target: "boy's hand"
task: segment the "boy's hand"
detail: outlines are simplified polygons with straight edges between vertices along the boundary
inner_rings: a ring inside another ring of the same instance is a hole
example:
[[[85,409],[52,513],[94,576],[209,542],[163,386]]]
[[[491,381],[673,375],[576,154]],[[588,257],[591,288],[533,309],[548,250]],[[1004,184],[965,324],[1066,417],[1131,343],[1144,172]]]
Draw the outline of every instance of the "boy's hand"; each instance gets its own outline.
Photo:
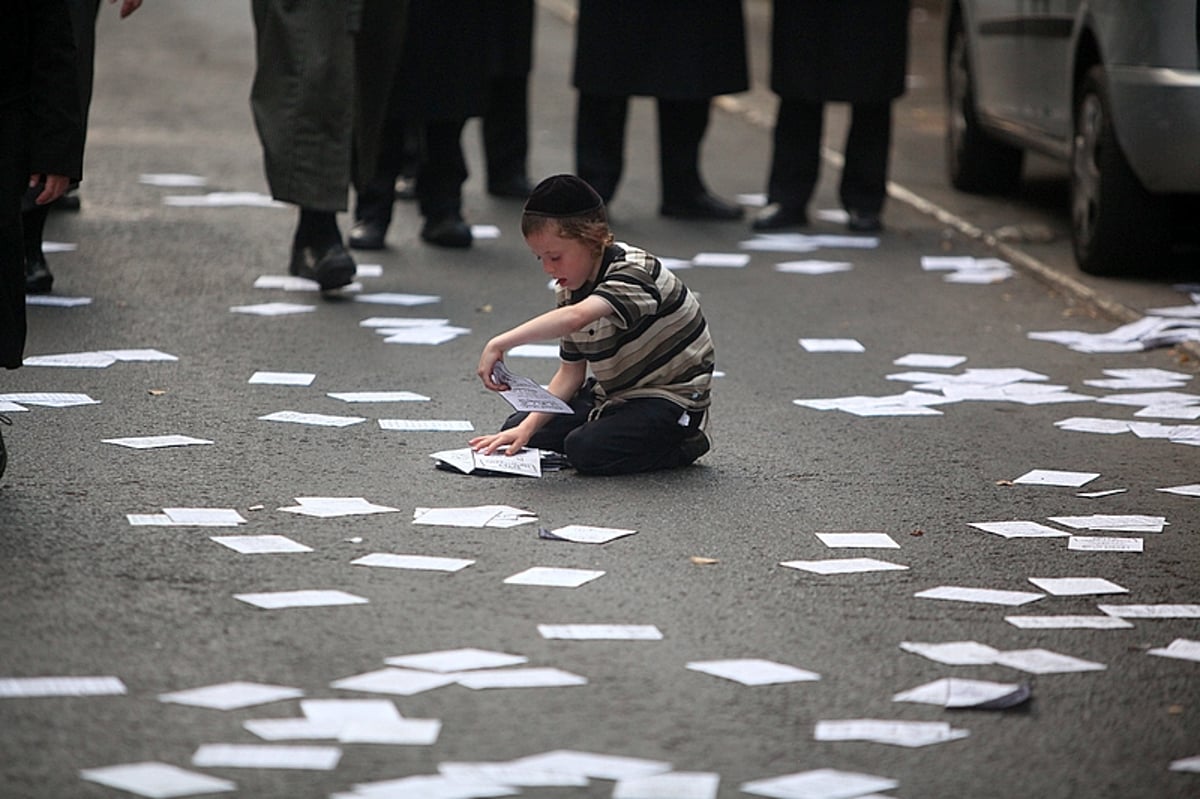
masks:
[[[476,437],[469,441],[470,447],[477,452],[486,455],[494,454],[499,448],[507,446],[506,455],[513,455],[521,451],[527,444],[531,434],[518,426],[494,434]]]
[[[510,386],[494,381],[493,370],[497,362],[501,362],[504,352],[490,343],[484,347],[477,370],[477,374],[485,386],[490,390],[499,392],[508,390]]]

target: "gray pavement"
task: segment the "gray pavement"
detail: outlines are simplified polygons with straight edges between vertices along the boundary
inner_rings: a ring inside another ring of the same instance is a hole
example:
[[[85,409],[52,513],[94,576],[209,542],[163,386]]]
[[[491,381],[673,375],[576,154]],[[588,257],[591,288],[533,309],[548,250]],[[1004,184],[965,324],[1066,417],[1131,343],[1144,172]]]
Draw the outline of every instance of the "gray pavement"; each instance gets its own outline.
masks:
[[[550,307],[544,278],[518,236],[519,204],[491,199],[481,187],[476,128],[465,135],[474,170],[465,194],[469,221],[500,225],[502,236],[461,253],[422,245],[415,208],[400,204],[386,252],[359,258],[384,268],[363,290],[438,294],[441,303],[407,310],[252,288],[255,276],[283,273],[293,219],[290,209],[175,209],[136,176],[152,171],[204,174],[211,190],[266,191],[247,101],[254,56],[248,6],[240,0],[155,0],[123,23],[105,6],[82,213],[52,216],[49,238],[79,243],[77,252],[51,255],[57,294],[95,298],[81,309],[32,308],[28,355],[153,346],[180,360],[86,369],[28,367],[1,375],[0,391],[83,391],[102,404],[13,414],[9,470],[0,486],[0,677],[115,674],[129,687],[125,697],[0,699],[0,797],[105,797],[125,794],[79,779],[79,770],[154,759],[186,768],[202,743],[257,743],[242,721],[299,716],[296,700],[224,712],[159,702],[160,694],[235,680],[296,687],[310,697],[369,698],[329,687],[333,680],[381,668],[386,657],[465,646],[505,651],[588,677],[587,686],[476,691],[453,685],[395,700],[404,716],[443,720],[433,747],[346,744],[336,771],[195,768],[237,783],[236,797],[325,797],[360,783],[435,772],[439,762],[507,760],[561,748],[670,761],[676,770],[719,773],[721,798],[740,796],[743,782],[825,767],[896,779],[888,797],[1186,797],[1200,794],[1199,775],[1168,771],[1170,761],[1200,754],[1200,664],[1145,654],[1178,638],[1200,639],[1196,619],[1137,621],[1130,630],[1023,631],[1003,621],[1006,614],[1095,614],[1099,597],[1048,597],[1020,609],[914,598],[939,584],[1034,591],[1028,577],[1104,577],[1130,589],[1112,603],[1197,603],[1199,500],[1155,490],[1197,481],[1196,449],[1164,440],[1064,432],[1053,423],[1070,415],[1132,419],[1133,407],[1102,404],[954,403],[936,417],[867,418],[794,406],[792,399],[897,393],[893,360],[909,352],[962,353],[966,368],[1025,367],[1084,394],[1103,369],[1149,367],[1195,373],[1194,361],[1173,350],[1091,357],[1025,337],[1038,329],[1110,330],[1117,321],[1026,273],[994,286],[953,285],[919,268],[922,254],[995,255],[989,247],[896,200],[878,250],[823,250],[810,257],[852,261],[853,271],[816,278],[776,273],[773,263],[810,256],[756,253],[746,269],[690,269],[680,274],[701,297],[719,349],[713,451],[690,470],[593,480],[562,471],[537,480],[460,478],[432,469],[428,453],[462,444],[461,434],[383,432],[376,418],[469,418],[479,430],[496,426],[508,408],[473,377],[479,349],[490,335]],[[618,237],[669,257],[732,251],[749,235],[745,223],[697,224],[659,218],[652,105],[636,100],[629,130],[629,169],[610,211]],[[984,229],[1061,214],[1050,207],[956,197],[942,186],[935,89],[924,86],[903,101],[893,179]],[[570,17],[548,2],[539,17],[531,171],[535,177],[571,169]],[[1165,515],[1170,524],[1137,554],[1068,552],[1063,539],[1004,539],[970,529],[968,523],[1093,513]],[[751,111],[770,101],[759,88],[713,119],[704,170],[722,196],[763,190],[770,132]],[[576,523],[637,529],[639,534],[599,547],[541,541],[529,525],[503,531],[412,526],[413,508],[493,504],[529,508],[547,528]],[[997,665],[948,667],[899,650],[900,642],[974,640],[1005,650],[1041,647],[1107,665],[1104,671],[1033,675]],[[1033,702],[1011,712],[955,711],[891,701],[895,693],[944,676],[1032,683]],[[812,740],[816,721],[851,717],[950,722],[971,736],[926,748]],[[822,680],[752,688],[685,669],[692,660],[760,657],[820,673]],[[385,345],[357,322],[372,315],[443,316],[473,332],[441,346]],[[130,527],[125,515],[185,506],[238,508],[249,521],[236,530]],[[657,642],[544,641],[538,623],[654,623],[665,637]],[[264,611],[234,600],[234,593],[337,588],[370,599],[366,605]],[[362,496],[398,513],[322,520],[279,512],[299,496]],[[375,551],[471,558],[475,565],[451,575],[350,566],[350,560]],[[1073,489],[1001,485],[1035,467],[1100,472],[1092,487],[1129,489],[1104,499],[1079,499]],[[605,577],[576,590],[503,585],[502,579],[531,565],[605,569]],[[820,577],[777,564],[860,554],[908,565],[907,571]],[[242,556],[208,540],[224,533],[284,534],[315,549],[295,555]],[[1109,280],[1097,288],[1128,309],[1185,301],[1169,284]],[[418,407],[344,405],[326,391],[415,390],[432,398]],[[212,439],[215,445],[139,452],[101,443],[104,438],[172,433]],[[339,430],[258,421],[278,409],[367,416],[368,422]],[[815,532],[888,531],[900,550],[827,550]],[[230,314],[230,306],[271,301],[313,303],[315,312],[271,319]],[[856,337],[863,354],[808,354],[795,344],[799,337]],[[246,385],[255,370],[316,372],[310,388]],[[587,788],[522,790],[529,797],[610,797],[613,783],[594,779]],[[761,74],[766,3],[749,2],[753,52]],[[511,359],[516,371],[546,380],[552,362]],[[828,170],[816,207],[835,207],[834,170]],[[1063,270],[1061,241],[1030,252]],[[932,62],[918,47],[914,74]]]

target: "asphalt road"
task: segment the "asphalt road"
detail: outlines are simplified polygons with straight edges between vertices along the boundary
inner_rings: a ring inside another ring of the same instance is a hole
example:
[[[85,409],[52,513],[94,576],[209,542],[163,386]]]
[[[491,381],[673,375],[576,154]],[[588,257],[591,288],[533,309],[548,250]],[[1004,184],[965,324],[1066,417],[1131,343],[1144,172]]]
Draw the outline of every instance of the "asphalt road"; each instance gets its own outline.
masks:
[[[0,391],[85,391],[101,404],[12,414],[9,469],[0,488],[0,677],[117,675],[129,689],[123,696],[0,699],[0,797],[104,797],[124,794],[79,778],[80,769],[157,760],[237,782],[236,797],[326,797],[358,783],[433,773],[443,761],[501,761],[561,748],[668,761],[678,770],[719,773],[721,798],[740,796],[743,782],[827,767],[896,779],[888,797],[1186,797],[1200,794],[1200,775],[1167,770],[1171,761],[1200,754],[1200,664],[1146,654],[1179,638],[1200,639],[1196,619],[1136,621],[1130,630],[1023,630],[1003,621],[1006,614],[1096,614],[1097,602],[1198,604],[1200,500],[1156,490],[1197,481],[1197,450],[1161,439],[1060,431],[1053,422],[1076,415],[1131,420],[1134,407],[1097,403],[961,402],[942,406],[943,415],[872,418],[795,406],[791,400],[898,393],[893,360],[912,352],[966,355],[963,369],[1024,368],[1094,398],[1111,392],[1085,385],[1106,369],[1151,367],[1195,374],[1195,362],[1172,350],[1089,356],[1026,337],[1033,330],[1107,331],[1118,323],[1023,271],[997,285],[956,285],[920,268],[922,255],[995,256],[987,246],[895,199],[878,249],[825,249],[811,255],[755,252],[745,269],[695,268],[680,273],[701,298],[719,352],[712,452],[689,470],[601,480],[554,472],[538,480],[467,478],[433,470],[428,453],[463,444],[463,434],[384,432],[377,418],[470,419],[479,430],[495,427],[508,409],[473,377],[478,351],[489,336],[549,307],[552,295],[517,232],[519,205],[482,192],[477,129],[465,136],[474,169],[465,196],[468,219],[503,231],[465,252],[422,245],[415,207],[400,205],[386,252],[359,259],[384,267],[363,291],[436,294],[437,304],[402,309],[252,287],[256,276],[284,274],[293,216],[286,208],[170,208],[163,197],[204,191],[143,186],[141,173],[203,174],[211,191],[266,191],[247,100],[254,59],[248,5],[238,0],[155,0],[123,23],[105,6],[81,213],[53,215],[47,236],[79,247],[50,257],[58,295],[94,298],[82,308],[30,308],[30,355],[152,346],[179,361],[117,363],[102,369],[28,367],[1,375]],[[395,700],[404,716],[443,721],[435,746],[345,745],[336,771],[191,767],[193,753],[204,743],[261,743],[241,722],[300,715],[295,699],[225,711],[159,702],[160,694],[239,680],[298,688],[311,698],[376,698],[330,687],[334,680],[382,668],[386,657],[464,647],[504,651],[587,677],[587,686],[473,691],[452,685]],[[940,183],[934,62],[922,45],[914,50],[915,88],[901,108],[893,179],[984,228],[1063,217],[1051,202],[958,198]],[[674,258],[738,250],[746,223],[689,223],[659,218],[652,105],[634,102],[627,175],[610,210],[617,237]],[[531,171],[535,177],[571,169],[570,23],[549,4],[539,16]],[[1170,524],[1137,554],[1069,552],[1063,539],[1002,539],[967,524],[1094,513],[1163,515]],[[768,102],[760,88],[713,118],[704,166],[712,189],[726,196],[763,190],[770,133],[753,115]],[[533,524],[502,530],[411,525],[414,508],[508,504],[536,512],[540,525],[591,524],[639,531],[602,547],[539,540]],[[964,640],[1013,651],[1040,647],[1105,665],[1104,671],[1034,675],[999,665],[947,666],[901,650],[900,643]],[[893,694],[945,676],[1031,683],[1033,701],[1011,711],[954,710],[892,701]],[[1047,597],[1020,609],[913,597],[938,585],[1033,591],[1031,577],[1102,577],[1129,589],[1116,597]],[[816,721],[855,718],[947,721],[970,736],[923,748],[813,740]],[[686,669],[691,661],[758,657],[819,673],[820,681],[750,687]],[[385,344],[358,321],[377,315],[440,316],[473,332],[440,346]],[[237,508],[249,521],[237,529],[131,527],[125,516],[169,507]],[[236,593],[336,588],[369,599],[369,604],[262,611],[233,598]],[[554,641],[537,634],[539,623],[656,624],[662,641]],[[321,520],[277,511],[303,496],[364,497],[398,512]],[[349,565],[375,551],[474,559],[464,571],[444,575]],[[503,578],[534,565],[605,570],[605,576],[577,589],[504,585]],[[904,571],[822,576],[779,566],[780,561],[862,556],[908,565]],[[1073,488],[1002,485],[1034,468],[1100,473],[1087,489],[1128,489],[1101,499],[1079,498]],[[1103,292],[1129,309],[1187,302],[1166,282],[1106,280]],[[315,551],[288,555],[241,555],[209,540],[222,534],[284,534]],[[829,550],[816,532],[887,531],[900,549]],[[280,409],[367,417],[365,424],[329,429],[258,420]],[[210,438],[214,445],[141,451],[101,443],[104,438],[165,434]],[[408,389],[432,398],[420,404],[346,405],[327,392]],[[852,262],[852,270],[820,277],[778,273],[773,264],[807,257]],[[275,301],[314,304],[314,312],[271,318],[229,313],[232,306]],[[595,778],[587,788],[524,788],[529,797],[610,797],[613,783]],[[311,387],[248,385],[257,370],[315,372]],[[806,353],[798,338],[857,338],[865,353]],[[760,73],[765,3],[748,4]],[[511,358],[513,370],[546,380],[553,362]],[[828,169],[815,206],[835,207],[834,172]],[[1032,253],[1063,270],[1061,239]],[[925,43],[937,20],[922,16],[913,31]],[[843,233],[838,223],[818,222],[814,232]]]

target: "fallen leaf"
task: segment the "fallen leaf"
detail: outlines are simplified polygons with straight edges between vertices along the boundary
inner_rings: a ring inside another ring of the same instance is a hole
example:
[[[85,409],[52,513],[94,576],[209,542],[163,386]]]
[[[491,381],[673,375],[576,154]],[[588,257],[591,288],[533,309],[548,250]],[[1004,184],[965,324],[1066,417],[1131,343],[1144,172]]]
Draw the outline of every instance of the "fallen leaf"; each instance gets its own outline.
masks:
[[[1180,715],[1185,711],[1182,705],[1174,704],[1167,707],[1167,713],[1171,715]]]
[[[923,530],[919,528],[916,528],[909,534],[914,537],[919,537],[925,534]]]
[[[257,511],[265,509],[265,505],[259,504],[258,505],[254,505],[247,508],[248,511]]]
[[[152,396],[161,396],[167,393],[165,389],[151,389],[147,392]]]
[[[995,484],[999,486],[1014,486],[1014,481],[1006,479],[997,480]]]
[[[719,562],[716,558],[697,556],[691,556],[690,561],[696,565],[709,565],[716,564]]]

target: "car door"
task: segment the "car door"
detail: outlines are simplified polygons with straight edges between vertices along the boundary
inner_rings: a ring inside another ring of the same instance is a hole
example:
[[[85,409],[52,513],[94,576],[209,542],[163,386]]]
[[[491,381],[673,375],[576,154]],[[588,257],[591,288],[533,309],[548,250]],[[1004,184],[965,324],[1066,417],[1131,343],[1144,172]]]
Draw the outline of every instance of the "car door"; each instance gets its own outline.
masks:
[[[977,113],[991,124],[1010,128],[1014,119],[1019,119],[1022,100],[1020,21],[1022,17],[1022,6],[1029,0],[968,0],[966,19],[968,43],[972,59],[972,72]]]
[[[1021,83],[1020,118],[1038,138],[1046,138],[1059,147],[1066,147],[1071,135],[1072,101],[1072,62],[1076,21],[1084,0],[1021,0],[1023,7],[1023,22],[1021,26]]]

